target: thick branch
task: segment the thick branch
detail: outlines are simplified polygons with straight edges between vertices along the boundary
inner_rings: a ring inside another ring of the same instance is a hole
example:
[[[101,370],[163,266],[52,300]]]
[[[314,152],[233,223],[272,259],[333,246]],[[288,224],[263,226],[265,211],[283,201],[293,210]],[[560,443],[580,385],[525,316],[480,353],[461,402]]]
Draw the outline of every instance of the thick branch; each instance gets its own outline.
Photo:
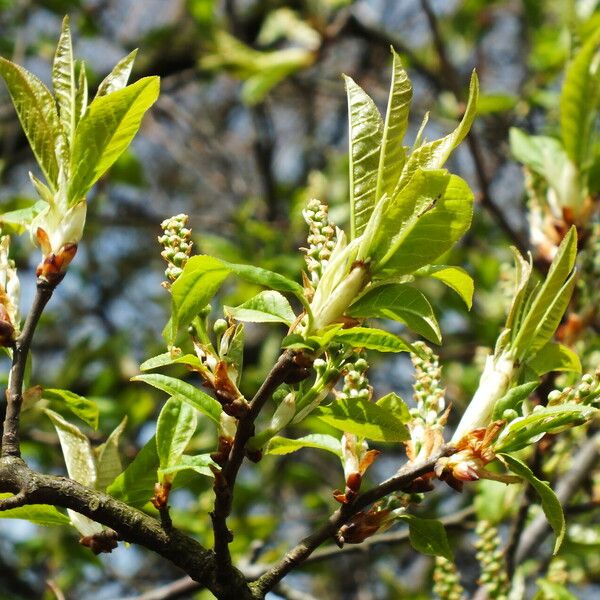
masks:
[[[323,543],[334,535],[342,525],[348,521],[351,517],[364,508],[391,493],[402,490],[419,477],[432,471],[438,459],[453,453],[454,447],[446,446],[435,455],[422,464],[408,464],[401,468],[396,475],[357,497],[354,502],[342,506],[331,515],[326,523],[303,540],[285,555],[282,560],[256,581],[255,588],[263,594],[270,590],[293,569],[303,562]]]
[[[71,509],[116,531],[120,540],[138,544],[163,556],[211,591],[218,591],[215,578],[215,567],[214,554],[190,537],[174,529],[167,532],[156,519],[104,493],[90,489],[68,478],[40,474],[29,469],[22,459],[15,457],[2,457],[0,461],[0,492],[10,492],[25,497],[25,504],[44,504]],[[238,570],[232,570],[232,584],[237,586],[237,599],[251,600],[253,596],[245,582],[243,575]]]
[[[14,346],[12,363],[7,394],[7,404],[2,439],[2,456],[20,456],[19,424],[22,401],[23,383],[29,351],[35,330],[44,308],[52,296],[55,286],[42,280],[38,280],[34,301],[25,323],[24,327]]]

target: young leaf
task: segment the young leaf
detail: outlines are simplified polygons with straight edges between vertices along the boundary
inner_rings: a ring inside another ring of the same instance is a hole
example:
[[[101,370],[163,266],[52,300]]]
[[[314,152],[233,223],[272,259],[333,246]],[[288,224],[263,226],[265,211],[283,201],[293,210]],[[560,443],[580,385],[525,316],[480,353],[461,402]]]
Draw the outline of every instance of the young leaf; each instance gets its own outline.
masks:
[[[173,479],[175,474],[182,471],[186,471],[190,470],[202,475],[213,477],[213,473],[210,468],[210,465],[215,465],[209,454],[204,454],[195,456],[185,455],[181,455],[175,463],[167,467],[159,468],[158,473],[159,477],[172,476],[169,478]]]
[[[471,309],[474,290],[473,278],[463,269],[459,267],[443,265],[430,265],[420,269],[413,274],[417,276],[426,276],[431,277],[440,281],[452,289],[459,295],[466,305],[469,310]]]
[[[153,436],[138,453],[130,464],[106,489],[107,493],[133,507],[141,508],[149,502],[153,494],[153,488],[156,481],[156,473],[159,466],[159,461],[155,437]]]
[[[65,405],[72,413],[94,429],[98,429],[98,424],[99,412],[97,404],[93,401],[67,390],[55,389],[43,389],[43,397],[55,404]]]
[[[578,52],[566,72],[560,99],[560,112],[561,134],[564,147],[570,159],[580,168],[584,168],[589,159],[590,142],[597,116],[598,103],[600,96],[600,71],[599,67],[600,49],[600,34],[597,30]]]
[[[391,413],[403,423],[407,423],[413,419],[411,415],[408,407],[402,398],[393,392],[391,392],[376,401],[376,405],[380,406]]]
[[[598,410],[592,407],[573,403],[567,403],[559,405],[539,408],[527,416],[515,419],[508,424],[498,438],[494,447],[496,452],[515,452],[533,443],[547,433],[557,433],[567,428],[581,425],[598,414]]]
[[[190,405],[176,397],[172,397],[165,403],[157,420],[156,441],[160,468],[165,469],[178,464],[196,429],[197,423],[196,412]]]
[[[447,186],[442,196],[438,198],[430,209],[419,217],[415,224],[401,241],[396,251],[382,267],[374,272],[375,277],[380,278],[411,273],[433,261],[451,248],[463,235],[468,229],[471,223],[473,207],[473,194],[466,182],[456,175],[451,175]]]
[[[220,415],[222,411],[221,406],[215,399],[188,383],[175,378],[159,374],[142,374],[132,378],[132,381],[141,381],[165,392],[179,400],[185,401],[202,413],[206,415],[216,423],[219,423]]]
[[[450,561],[454,560],[445,529],[442,523],[439,520],[418,518],[412,515],[405,514],[398,517],[402,520],[407,522],[409,527],[409,540],[414,549],[423,554],[434,556],[440,556],[444,557]]]
[[[377,201],[376,195],[383,126],[382,118],[372,99],[350,77],[344,76],[348,101],[349,125],[350,187],[351,228],[351,239],[359,237],[365,228]]]
[[[547,276],[544,282],[523,319],[513,344],[518,357],[522,359],[529,353],[530,355],[545,345],[553,335],[568,304],[575,283],[573,278],[567,279],[574,266],[577,253],[577,234],[574,226],[572,227],[561,243]]]
[[[127,87],[108,95],[95,98],[91,103],[76,129],[71,156],[71,177],[68,194],[69,204],[75,204],[81,200],[92,186],[128,147],[139,129],[143,116],[156,100],[159,93],[159,77],[146,77]]]
[[[189,354],[173,357],[170,351],[151,358],[143,362],[140,366],[140,371],[146,371],[174,364],[181,364],[190,365],[198,368],[202,368],[203,364],[196,355]]]
[[[252,283],[282,292],[289,292],[301,297],[303,296],[303,288],[297,283],[277,273],[256,266],[244,264],[236,264],[223,261],[223,265],[240,278]]]
[[[288,325],[292,324],[296,317],[287,299],[278,292],[269,290],[260,293],[256,296],[244,303],[236,307],[224,307],[225,314],[234,319],[240,321],[260,323],[275,322],[279,322]]]
[[[540,497],[543,510],[549,523],[554,531],[556,536],[556,540],[554,548],[554,554],[557,553],[561,545],[565,534],[566,528],[565,520],[561,504],[551,487],[545,482],[538,479],[532,472],[527,465],[520,460],[508,454],[500,454],[500,458],[512,472],[529,482],[536,491]]]
[[[402,420],[390,411],[383,407],[364,399],[357,398],[339,399],[326,406],[320,406],[313,414],[324,422],[341,431],[352,433],[376,441],[399,442],[409,439],[409,433]]]
[[[54,59],[52,71],[52,82],[59,110],[60,122],[68,140],[71,141],[75,130],[76,94],[76,88],[74,64],[73,50],[71,36],[69,17],[65,16],[63,20],[61,33]]]
[[[11,509],[0,512],[0,518],[23,519],[41,526],[70,525],[70,521],[68,517],[59,511],[54,506],[46,505],[27,505]],[[0,501],[13,495],[9,493],[0,493]]]
[[[88,102],[88,85],[85,64],[83,61],[79,61],[78,66],[79,72],[78,77],[78,81],[75,99],[75,129],[87,110]]]
[[[265,450],[265,454],[276,455],[283,455],[291,453],[304,448],[312,448],[324,450],[332,453],[341,458],[342,456],[341,443],[339,439],[329,435],[321,434],[312,434],[296,439],[292,439],[276,436],[271,439]]]
[[[548,342],[545,346],[541,348],[533,358],[526,363],[539,377],[551,371],[571,371],[581,373],[582,369],[581,361],[576,353],[568,347],[556,342]]]
[[[382,318],[389,318],[406,324],[410,329],[437,344],[441,344],[441,334],[438,323],[432,308],[426,297],[417,289],[405,284],[385,284],[371,288],[353,304],[348,311],[348,315],[363,318],[375,317]]]
[[[401,63],[400,56],[391,48],[393,57],[392,78],[388,102],[379,162],[376,197],[377,201],[386,193],[390,196],[393,192],[405,161],[405,150],[403,144],[403,139],[407,130],[409,111],[412,98],[412,86],[407,74]]]
[[[96,97],[108,95],[124,88],[127,84],[138,50],[134,49],[132,52],[118,62],[111,72],[105,77],[98,87]]]
[[[417,353],[419,352],[410,344],[398,336],[382,330],[363,327],[352,327],[354,328],[338,331],[333,338],[333,341],[345,344],[355,348],[362,348],[384,352],[401,352],[405,351]]]
[[[96,489],[103,490],[123,471],[119,450],[119,441],[127,422],[127,417],[125,416],[120,423],[110,435],[105,443],[95,448],[95,455],[97,467],[97,474]]]
[[[59,167],[56,151],[58,142],[61,135],[61,128],[54,98],[48,89],[37,77],[21,67],[5,59],[0,56],[0,75],[4,78],[20,121],[36,159],[51,189],[54,193],[58,186],[58,179]]]
[[[505,411],[511,409],[517,410],[518,408],[539,385],[539,381],[536,380],[511,388],[506,394],[496,401],[493,411],[492,420],[500,420]]]
[[[172,298],[172,317],[174,330],[187,326],[210,301],[228,275],[230,270],[218,259],[205,255],[199,255],[191,258],[186,264],[182,273],[173,284],[171,288]]]

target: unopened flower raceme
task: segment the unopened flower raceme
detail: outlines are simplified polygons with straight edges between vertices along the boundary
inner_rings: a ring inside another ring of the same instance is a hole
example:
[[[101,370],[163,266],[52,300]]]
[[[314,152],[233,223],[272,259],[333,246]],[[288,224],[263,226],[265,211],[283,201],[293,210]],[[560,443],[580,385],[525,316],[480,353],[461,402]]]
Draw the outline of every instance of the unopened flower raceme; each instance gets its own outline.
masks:
[[[0,346],[11,346],[19,333],[20,327],[19,305],[20,295],[20,286],[19,281],[14,263],[9,257],[9,250],[10,240],[9,236],[2,236],[0,239]]]
[[[464,589],[460,583],[458,572],[454,563],[443,557],[437,556],[435,559],[435,566],[433,574],[434,585],[433,592],[442,600],[462,600],[464,597]]]
[[[304,248],[306,262],[311,284],[316,287],[327,265],[336,244],[336,229],[334,224],[329,220],[328,211],[328,206],[320,202],[316,199],[311,199],[302,213],[305,220],[309,228],[309,233],[307,237],[308,248]]]
[[[478,523],[476,533],[479,538],[476,544],[477,552],[476,556],[479,562],[481,569],[480,583],[485,586],[489,600],[508,600],[509,585],[504,558],[497,529],[488,521],[483,520]]]
[[[188,226],[189,218],[186,214],[179,214],[164,220],[161,224],[164,234],[157,239],[164,248],[161,255],[167,263],[165,275],[169,281],[163,282],[163,286],[167,288],[181,275],[183,268],[187,262],[191,253],[193,244],[191,240],[191,230]]]

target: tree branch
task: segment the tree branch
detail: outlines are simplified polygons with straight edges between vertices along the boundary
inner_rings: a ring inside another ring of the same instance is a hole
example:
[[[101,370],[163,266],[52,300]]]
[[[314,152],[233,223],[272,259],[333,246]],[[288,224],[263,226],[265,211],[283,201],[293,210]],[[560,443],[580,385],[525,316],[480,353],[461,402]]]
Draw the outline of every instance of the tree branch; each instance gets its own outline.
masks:
[[[35,330],[45,306],[52,296],[55,286],[38,279],[34,300],[22,331],[15,343],[9,379],[9,387],[7,393],[7,404],[2,437],[2,457],[11,456],[20,457],[19,425],[22,402],[23,383],[29,351]]]
[[[320,545],[335,534],[341,526],[360,510],[393,492],[403,490],[416,479],[432,471],[438,459],[452,454],[455,450],[452,446],[447,445],[425,462],[418,464],[407,464],[399,470],[396,475],[358,496],[352,503],[343,505],[330,516],[327,522],[303,540],[286,554],[283,559],[258,579],[254,586],[262,595],[268,592],[292,570],[307,559]]]

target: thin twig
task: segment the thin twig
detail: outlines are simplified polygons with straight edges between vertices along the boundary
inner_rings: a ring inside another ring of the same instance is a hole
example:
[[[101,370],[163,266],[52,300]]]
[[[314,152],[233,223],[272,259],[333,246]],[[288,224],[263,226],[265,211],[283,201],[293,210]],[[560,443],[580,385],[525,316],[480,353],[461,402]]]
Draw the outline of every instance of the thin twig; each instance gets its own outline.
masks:
[[[286,554],[279,563],[275,565],[254,584],[255,589],[264,594],[270,590],[292,570],[302,563],[324,542],[335,534],[341,526],[360,510],[393,492],[404,489],[417,478],[432,471],[438,459],[453,453],[455,448],[446,445],[435,455],[425,462],[418,464],[407,464],[393,477],[358,496],[352,503],[343,505],[330,516],[327,522],[303,540]]]
[[[55,286],[42,280],[38,280],[34,301],[22,331],[15,343],[9,379],[9,386],[7,394],[7,404],[2,437],[2,457],[10,456],[19,457],[20,453],[19,424],[22,401],[23,384],[29,351],[35,330],[44,308],[52,296]]]

